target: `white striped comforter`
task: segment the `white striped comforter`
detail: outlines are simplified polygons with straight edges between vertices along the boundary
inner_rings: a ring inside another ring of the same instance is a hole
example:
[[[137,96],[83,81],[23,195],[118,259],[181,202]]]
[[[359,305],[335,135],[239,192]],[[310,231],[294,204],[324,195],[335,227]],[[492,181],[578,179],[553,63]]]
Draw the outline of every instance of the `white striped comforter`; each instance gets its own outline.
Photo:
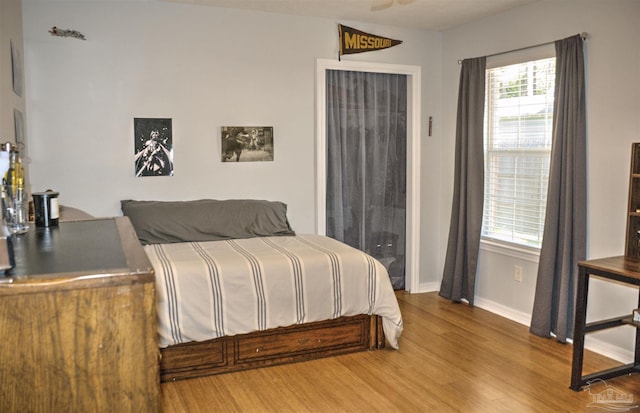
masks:
[[[156,280],[159,341],[161,347],[192,341],[199,341],[271,328],[361,314],[376,314],[383,317],[383,328],[390,347],[396,348],[403,327],[401,314],[386,269],[376,260],[360,251],[328,237],[316,235],[298,235],[218,241],[146,245],[145,250],[156,272]]]

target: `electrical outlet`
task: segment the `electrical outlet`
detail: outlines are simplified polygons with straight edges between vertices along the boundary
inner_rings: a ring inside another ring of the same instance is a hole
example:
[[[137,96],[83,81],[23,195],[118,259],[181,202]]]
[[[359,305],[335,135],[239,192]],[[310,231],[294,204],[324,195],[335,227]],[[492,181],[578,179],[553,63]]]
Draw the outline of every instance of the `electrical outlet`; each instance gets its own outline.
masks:
[[[516,265],[515,264],[514,271],[514,280],[518,282],[522,282],[523,280],[523,270],[522,266]]]

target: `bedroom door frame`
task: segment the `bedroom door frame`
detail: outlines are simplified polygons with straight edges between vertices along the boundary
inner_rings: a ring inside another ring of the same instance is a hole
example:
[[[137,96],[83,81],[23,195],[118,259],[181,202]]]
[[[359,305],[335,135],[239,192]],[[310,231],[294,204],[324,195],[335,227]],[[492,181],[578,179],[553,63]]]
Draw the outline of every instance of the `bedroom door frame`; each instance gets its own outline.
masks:
[[[326,70],[338,70],[396,74],[402,74],[407,76],[407,171],[406,182],[407,186],[406,203],[406,241],[405,290],[411,292],[418,291],[419,287],[420,215],[420,175],[421,85],[421,66],[351,61],[341,61],[329,59],[318,59],[316,65],[316,233],[326,236],[326,152],[327,148],[326,139]]]

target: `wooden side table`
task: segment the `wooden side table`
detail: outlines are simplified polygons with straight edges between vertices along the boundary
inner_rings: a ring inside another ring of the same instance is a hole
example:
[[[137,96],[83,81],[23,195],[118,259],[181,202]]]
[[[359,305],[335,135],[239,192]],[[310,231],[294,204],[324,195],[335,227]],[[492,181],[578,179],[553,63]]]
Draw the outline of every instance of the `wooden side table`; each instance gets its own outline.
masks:
[[[16,237],[14,244],[16,265],[7,276],[0,276],[0,412],[153,412],[159,410],[159,351],[157,345],[154,272],[127,217],[58,223],[58,227],[46,228],[31,227],[28,233]]]
[[[586,323],[586,315],[589,280],[591,275],[597,276],[601,278],[637,286],[640,286],[640,259],[623,256],[612,257],[585,261],[578,263],[579,275],[577,286],[575,324],[573,342],[573,352],[571,382],[570,388],[579,392],[583,386],[596,379],[608,379],[632,373],[640,373],[640,329],[636,327],[634,362],[629,364],[582,376],[585,334],[610,328],[626,325],[634,326],[631,322],[631,308],[626,315],[609,319]],[[637,305],[640,307],[640,293]]]

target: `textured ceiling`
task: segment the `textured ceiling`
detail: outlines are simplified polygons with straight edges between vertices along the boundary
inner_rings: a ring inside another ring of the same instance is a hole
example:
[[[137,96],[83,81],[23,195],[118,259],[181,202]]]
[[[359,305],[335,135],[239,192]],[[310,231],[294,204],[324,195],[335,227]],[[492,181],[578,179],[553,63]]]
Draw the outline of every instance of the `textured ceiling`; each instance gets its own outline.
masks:
[[[539,0],[416,0],[412,1],[404,0],[162,0],[179,3],[187,3],[229,8],[242,9],[344,20],[366,22],[394,26],[440,31],[524,5],[541,1]],[[371,9],[379,7],[386,7],[377,11]]]

